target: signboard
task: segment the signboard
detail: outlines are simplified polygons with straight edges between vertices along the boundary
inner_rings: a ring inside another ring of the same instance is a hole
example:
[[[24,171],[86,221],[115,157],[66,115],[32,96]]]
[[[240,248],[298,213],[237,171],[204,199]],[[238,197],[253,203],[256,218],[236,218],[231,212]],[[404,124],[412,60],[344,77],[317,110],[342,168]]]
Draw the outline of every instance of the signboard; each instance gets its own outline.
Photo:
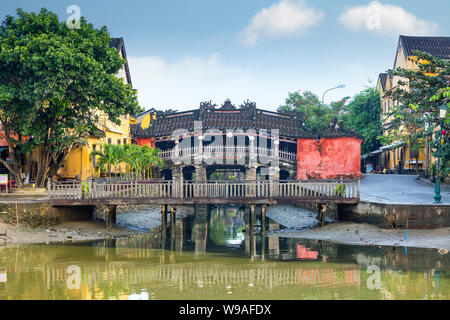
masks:
[[[7,282],[7,273],[5,272],[0,272],[0,283],[5,282]]]
[[[8,194],[8,174],[0,174],[0,185],[5,185],[6,187],[6,191]]]
[[[6,174],[0,174],[0,185],[7,185],[8,183],[8,175]]]

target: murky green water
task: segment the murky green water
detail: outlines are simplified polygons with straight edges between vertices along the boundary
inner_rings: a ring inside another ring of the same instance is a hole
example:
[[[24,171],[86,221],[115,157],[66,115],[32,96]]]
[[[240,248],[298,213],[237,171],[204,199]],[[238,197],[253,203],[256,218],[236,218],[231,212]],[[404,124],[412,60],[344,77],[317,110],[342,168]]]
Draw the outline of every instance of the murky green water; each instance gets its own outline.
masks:
[[[176,224],[176,232],[163,234],[160,229],[130,238],[78,244],[50,245],[34,245],[0,248],[0,299],[450,299],[450,255],[441,256],[434,250],[385,247],[367,247],[339,245],[323,241],[266,237],[257,226],[253,231],[246,225],[245,212],[241,207],[228,207],[213,208],[210,212],[178,220]],[[268,220],[268,229],[277,230],[280,225]]]

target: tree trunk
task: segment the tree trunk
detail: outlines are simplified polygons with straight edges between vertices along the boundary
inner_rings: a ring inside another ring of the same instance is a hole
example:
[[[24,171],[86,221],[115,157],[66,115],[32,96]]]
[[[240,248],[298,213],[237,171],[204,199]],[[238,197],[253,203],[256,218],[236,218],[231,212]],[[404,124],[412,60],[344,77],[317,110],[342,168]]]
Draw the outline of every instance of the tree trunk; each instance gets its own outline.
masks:
[[[16,182],[16,186],[20,188],[23,188],[24,186],[21,175],[22,174],[22,170],[21,166],[13,165],[12,166],[9,164],[4,160],[0,158],[0,163],[2,163],[9,171],[14,177]]]

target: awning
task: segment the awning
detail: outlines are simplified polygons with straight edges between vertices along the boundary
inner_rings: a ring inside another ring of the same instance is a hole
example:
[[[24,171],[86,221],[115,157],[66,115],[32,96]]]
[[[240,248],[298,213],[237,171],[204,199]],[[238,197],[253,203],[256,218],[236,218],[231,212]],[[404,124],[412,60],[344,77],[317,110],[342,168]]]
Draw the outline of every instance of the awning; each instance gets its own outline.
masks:
[[[405,143],[401,141],[402,142],[396,142],[390,145],[387,146],[383,146],[379,149],[383,152],[398,148],[403,146],[404,144],[405,146]]]
[[[369,156],[373,156],[383,152],[383,151],[379,149],[374,151],[373,151],[367,154],[362,155],[361,158],[363,160],[369,157]]]

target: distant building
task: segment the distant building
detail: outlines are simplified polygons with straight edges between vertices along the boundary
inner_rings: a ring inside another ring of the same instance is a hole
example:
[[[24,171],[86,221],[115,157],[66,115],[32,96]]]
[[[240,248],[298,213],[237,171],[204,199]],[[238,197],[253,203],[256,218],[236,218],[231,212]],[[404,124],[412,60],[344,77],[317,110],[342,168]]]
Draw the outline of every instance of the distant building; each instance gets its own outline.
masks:
[[[117,125],[108,120],[107,115],[102,112],[98,112],[99,120],[97,125],[97,129],[88,136],[88,144],[84,146],[76,148],[70,152],[66,161],[62,168],[58,172],[58,176],[63,179],[79,179],[84,180],[95,175],[95,159],[91,159],[90,155],[93,150],[99,150],[103,144],[131,144],[130,129],[130,116],[120,116],[121,124]],[[131,77],[129,69],[125,47],[123,38],[112,38],[110,42],[110,47],[117,49],[122,59],[126,61],[123,68],[118,72],[117,77],[123,79],[125,83],[132,85]]]
[[[399,40],[393,69],[401,68],[409,70],[413,70],[418,69],[418,64],[417,57],[413,53],[415,50],[427,52],[435,57],[443,59],[450,59],[450,37],[425,37],[405,36],[401,35]],[[405,170],[425,170],[426,162],[426,157],[428,157],[428,163],[432,162],[431,154],[429,144],[417,151],[413,151],[408,144],[402,141],[398,141],[388,145],[383,146],[379,149],[371,154],[378,157],[376,162],[385,168],[398,172]],[[398,102],[393,100],[386,92],[397,87],[400,77],[396,76],[394,77],[386,73],[381,73],[378,78],[377,88],[380,93],[381,103],[381,119],[383,123],[383,135],[389,135],[389,119],[388,114]]]

